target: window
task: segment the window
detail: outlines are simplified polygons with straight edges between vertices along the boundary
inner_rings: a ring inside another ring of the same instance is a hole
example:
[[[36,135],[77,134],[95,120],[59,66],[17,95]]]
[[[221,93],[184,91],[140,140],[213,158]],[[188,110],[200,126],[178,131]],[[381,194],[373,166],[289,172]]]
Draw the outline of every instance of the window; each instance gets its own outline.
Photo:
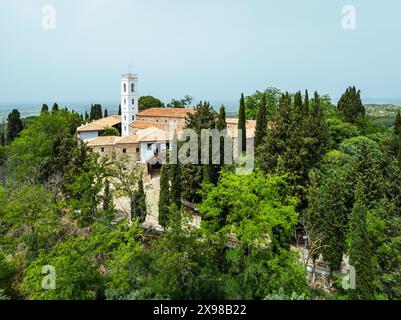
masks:
[[[147,148],[149,152],[152,148],[152,144],[148,144],[147,147]]]
[[[136,149],[136,153],[139,153],[140,152],[140,148],[137,147]]]
[[[132,103],[134,106],[135,102],[135,99],[132,99]]]
[[[125,82],[123,86],[124,87],[123,91],[126,92],[127,90],[127,86]]]
[[[169,122],[167,121],[169,120],[165,120],[165,123]]]
[[[170,143],[166,143],[166,148],[169,149],[170,149]]]
[[[125,122],[127,119],[125,114],[124,117]]]
[[[124,99],[124,105],[126,105],[126,99]]]
[[[135,116],[132,116],[132,121],[135,121]]]
[[[127,149],[123,149],[122,151],[125,155],[127,153]]]
[[[101,149],[102,154],[105,150],[105,148],[103,146]]]
[[[131,87],[131,92],[134,92],[134,88],[135,90],[134,85],[132,82]]]

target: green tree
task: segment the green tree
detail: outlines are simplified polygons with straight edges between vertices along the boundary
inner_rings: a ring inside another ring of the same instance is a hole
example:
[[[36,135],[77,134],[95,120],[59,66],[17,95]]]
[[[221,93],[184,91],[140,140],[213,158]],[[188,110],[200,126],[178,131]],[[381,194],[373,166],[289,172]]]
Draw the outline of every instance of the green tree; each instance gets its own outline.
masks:
[[[202,151],[207,152],[201,148],[206,147],[201,145],[201,139],[199,138],[198,141],[198,151],[197,164],[192,163],[183,165],[180,166],[181,172],[182,194],[183,198],[191,202],[199,202],[200,198],[198,192],[197,192],[200,188],[201,183],[206,180],[209,181],[213,181],[215,176],[215,172],[210,160],[208,165],[200,163],[202,159],[201,157]],[[201,102],[194,108],[195,112],[188,115],[185,128],[194,130],[197,134],[198,137],[201,137],[201,133],[202,129],[216,129],[217,117],[216,113],[208,102]],[[211,149],[209,147],[209,154]]]
[[[23,129],[23,124],[21,120],[19,111],[17,109],[13,109],[11,113],[8,115],[7,126],[7,142],[10,143],[14,140]]]
[[[363,194],[364,189],[359,183],[354,195],[356,199],[351,215],[350,222],[350,265],[355,268],[355,276],[356,288],[350,291],[350,297],[355,300],[368,300],[373,299],[375,293],[374,290],[374,276],[371,246],[367,226],[367,210],[364,201],[366,201]]]
[[[110,174],[114,179],[114,187],[116,191],[130,199],[130,209],[128,213],[128,218],[129,224],[132,224],[134,220],[143,218],[144,211],[144,202],[143,183],[141,183],[143,172],[141,165],[139,163],[131,164],[128,156],[118,156],[113,153],[111,160],[112,166],[111,164]],[[137,191],[142,188],[143,190]]]
[[[54,103],[52,108],[52,112],[55,112],[59,111],[59,107],[57,103]]]
[[[176,100],[177,99],[172,99],[171,103],[167,104],[167,108],[189,108],[194,100],[195,99],[191,96],[187,95],[182,99]]]
[[[251,120],[256,120],[257,112],[261,103],[263,96],[265,97],[266,101],[266,108],[267,116],[269,117],[278,105],[281,95],[282,95],[280,90],[276,88],[272,87],[268,87],[265,91],[257,91],[253,94],[245,98],[246,110],[246,119]]]
[[[347,219],[345,209],[345,201],[343,191],[344,189],[339,176],[334,173],[332,177],[328,182],[324,192],[324,208],[323,219],[321,220],[323,233],[323,257],[330,267],[331,273],[340,270],[343,258],[343,255],[345,247],[345,237],[347,225]]]
[[[106,108],[104,111],[104,118],[108,117],[108,111]]]
[[[81,122],[78,115],[64,110],[61,110],[55,113],[43,113],[38,117],[33,120],[31,124],[20,133],[18,138],[13,141],[9,148],[8,155],[8,176],[13,179],[23,181],[27,181],[33,184],[44,181],[55,174],[60,174],[60,172],[52,172],[52,170],[60,167],[66,159],[61,159],[68,150],[66,146],[73,146],[73,137],[77,128]]]
[[[47,104],[43,104],[41,111],[41,113],[45,112],[49,112],[49,108]]]
[[[103,118],[102,107],[100,104],[92,104],[90,114],[90,119],[93,120],[97,120]]]
[[[28,299],[33,300],[95,300],[103,284],[100,272],[94,264],[93,260],[89,258],[85,249],[85,238],[72,238],[63,243],[59,244],[49,251],[41,251],[38,257],[24,270],[24,274],[22,286],[23,292]],[[42,267],[48,265],[55,267],[56,277],[55,290],[44,290],[41,285],[43,280]]]
[[[394,127],[395,133],[397,136],[401,137],[401,114],[399,110],[398,112],[395,120]]]
[[[263,95],[259,106],[257,115],[256,120],[255,142],[255,148],[259,147],[262,143],[264,138],[265,138],[267,130],[267,112],[266,97],[267,96]]]
[[[147,109],[154,108],[163,108],[164,106],[164,104],[158,99],[152,96],[141,96],[139,99],[138,103],[139,105],[139,111],[143,111]]]
[[[145,222],[147,213],[146,200],[146,196],[144,190],[144,188],[143,179],[140,179],[138,183],[138,188],[135,199],[135,212],[133,216],[134,218],[139,220],[140,224],[141,223]]]
[[[170,166],[165,164],[166,165],[162,165],[160,176],[160,187],[159,202],[158,206],[159,208],[159,212],[158,221],[161,226],[166,227],[169,221],[169,216],[171,201],[170,194],[171,196],[170,181]]]
[[[102,136],[120,136],[120,132],[114,127],[108,127],[102,132]]]
[[[202,217],[202,229],[206,236],[217,248],[216,257],[220,270],[225,273],[225,281],[226,299],[262,299],[271,293],[282,289],[286,292],[306,293],[305,271],[301,265],[295,263],[296,258],[290,251],[290,245],[294,228],[298,221],[298,217],[295,209],[296,199],[285,195],[285,181],[280,177],[266,175],[259,171],[242,177],[229,172],[223,172],[217,186],[205,185],[203,191],[202,202],[198,207]]]
[[[242,150],[242,152],[246,152],[246,110],[244,94],[241,94],[240,104],[239,109],[239,117],[238,128],[239,132],[241,129],[241,141],[239,138],[238,143],[238,150]]]
[[[355,87],[349,87],[341,97],[338,103],[337,108],[339,112],[343,114],[346,121],[352,123],[356,123],[360,120],[364,118],[365,114],[365,108],[362,103],[359,89],[358,92]]]

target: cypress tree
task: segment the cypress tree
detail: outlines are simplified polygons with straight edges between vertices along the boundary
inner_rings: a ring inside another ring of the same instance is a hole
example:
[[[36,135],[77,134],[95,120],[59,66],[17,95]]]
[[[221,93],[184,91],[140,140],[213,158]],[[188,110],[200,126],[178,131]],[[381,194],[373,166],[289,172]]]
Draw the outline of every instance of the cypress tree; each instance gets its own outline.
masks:
[[[239,111],[239,115],[238,130],[242,130],[242,139],[238,141],[238,145],[242,152],[246,152],[246,111],[244,94],[242,93],[241,95]]]
[[[308,202],[308,207],[306,211],[305,225],[308,237],[309,237],[309,250],[311,250],[313,262],[315,262],[320,252],[318,249],[322,240],[321,237],[321,227],[323,222],[322,215],[322,209],[321,211],[319,192],[317,176],[314,170],[311,170],[309,174],[310,185],[309,185],[307,198]]]
[[[369,300],[374,298],[374,277],[372,259],[372,250],[367,227],[367,209],[365,205],[365,201],[363,191],[364,189],[359,182],[355,194],[355,201],[350,220],[350,265],[355,268],[355,278],[356,288],[350,291],[350,298],[354,300]]]
[[[302,113],[303,106],[302,95],[300,91],[299,91],[295,93],[294,98],[294,107],[296,112],[298,113]]]
[[[338,103],[337,108],[338,111],[343,114],[346,121],[352,123],[357,123],[359,119],[363,118],[365,115],[365,108],[362,103],[360,94],[360,90],[357,91],[355,87],[349,87],[341,97]]]
[[[108,117],[108,111],[106,108],[104,111],[104,118]]]
[[[263,93],[262,97],[258,110],[256,120],[255,143],[255,148],[256,148],[262,144],[264,137],[265,139],[267,128],[267,114],[266,95],[264,94]]]
[[[342,262],[345,245],[346,213],[345,208],[345,199],[343,191],[344,187],[340,181],[340,177],[335,174],[329,181],[325,189],[324,202],[324,212],[322,221],[323,237],[323,258],[328,264],[332,273],[340,270]]]
[[[23,125],[22,120],[21,120],[19,111],[17,109],[13,109],[11,113],[8,115],[7,130],[7,142],[10,143],[12,142],[23,129]]]
[[[121,108],[121,104],[119,104],[118,113],[118,115],[121,115],[122,113]]]
[[[181,208],[181,195],[182,191],[181,186],[180,168],[178,163],[176,164],[172,164],[170,165],[171,169],[170,171],[171,175],[171,195],[170,200],[171,198],[171,204],[175,204],[178,210],[179,209]]]
[[[110,190],[110,184],[109,180],[106,180],[105,183],[103,199],[103,209],[104,211],[108,211],[110,209],[112,202],[112,196]]]
[[[400,110],[399,110],[396,117],[394,126],[395,130],[395,134],[400,137],[401,137],[401,115]]]
[[[57,103],[54,103],[53,107],[52,108],[52,112],[56,112],[59,111],[59,107]]]
[[[138,183],[138,189],[136,193],[135,200],[135,210],[133,216],[133,218],[138,219],[140,223],[141,223],[145,222],[147,213],[146,204],[146,196],[145,196],[143,180],[141,178]]]
[[[45,113],[49,112],[49,108],[47,104],[43,104],[42,106],[41,113]]]
[[[227,129],[226,114],[225,108],[223,104],[220,108],[218,116],[217,121],[216,127],[220,132],[226,129]],[[224,161],[225,148],[224,147],[224,137],[221,137],[220,140],[220,166],[219,171],[220,171],[222,166],[225,164]]]
[[[85,114],[84,119],[87,120],[89,119],[89,115],[87,111],[88,110],[85,110]]]
[[[308,90],[305,90],[305,94],[303,108],[303,114],[306,115],[309,113],[309,105],[310,105],[309,101],[309,97]]]
[[[158,220],[160,225],[164,227],[168,226],[169,218],[169,207],[171,203],[170,200],[170,194],[171,196],[170,187],[170,183],[169,179],[170,173],[170,169],[168,165],[162,165],[162,166],[160,174],[160,182],[159,207],[159,215]]]

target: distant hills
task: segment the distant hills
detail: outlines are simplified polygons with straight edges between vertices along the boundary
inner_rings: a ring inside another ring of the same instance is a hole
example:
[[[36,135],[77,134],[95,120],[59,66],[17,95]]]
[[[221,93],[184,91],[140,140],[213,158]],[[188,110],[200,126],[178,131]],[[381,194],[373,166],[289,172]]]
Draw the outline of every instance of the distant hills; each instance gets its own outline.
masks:
[[[396,115],[399,109],[400,110],[401,109],[401,105],[389,104],[365,104],[365,107],[367,115],[379,118],[395,118]]]

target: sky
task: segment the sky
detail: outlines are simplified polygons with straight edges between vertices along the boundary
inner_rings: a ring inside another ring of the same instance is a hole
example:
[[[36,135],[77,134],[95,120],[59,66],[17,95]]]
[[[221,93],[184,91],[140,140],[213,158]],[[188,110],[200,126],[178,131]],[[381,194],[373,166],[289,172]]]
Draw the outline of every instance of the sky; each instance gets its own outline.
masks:
[[[189,94],[197,100],[228,102],[237,101],[242,91],[246,94],[272,86],[291,91],[308,89],[337,98],[350,85],[358,86],[365,98],[388,98],[401,97],[401,18],[401,0],[325,0],[103,0],[0,0],[0,103],[104,101],[119,101],[120,75],[131,70],[139,75],[139,95],[153,95],[165,101]],[[341,11],[346,4],[355,7],[355,29],[343,29],[343,20],[346,15]],[[55,29],[43,29],[43,19],[49,17],[41,11],[48,4],[55,9]]]

